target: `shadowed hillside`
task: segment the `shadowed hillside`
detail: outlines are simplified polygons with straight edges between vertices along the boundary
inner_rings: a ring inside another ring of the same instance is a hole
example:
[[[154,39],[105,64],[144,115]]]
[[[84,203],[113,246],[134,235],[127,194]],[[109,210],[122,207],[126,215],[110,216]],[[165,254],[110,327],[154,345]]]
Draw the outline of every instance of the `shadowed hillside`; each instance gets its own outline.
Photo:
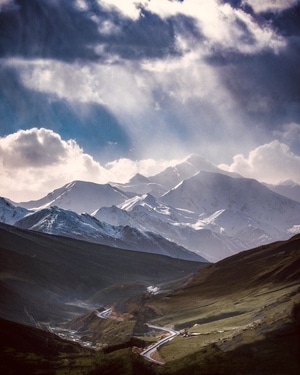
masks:
[[[159,285],[189,276],[203,265],[197,262],[190,262],[158,255],[124,250],[77,240],[31,232],[0,224],[0,286],[2,298],[0,304],[0,315],[4,318],[20,322],[32,323],[32,318],[39,321],[59,321],[72,318],[94,308],[119,300],[119,293],[102,294],[101,300],[92,297],[102,291],[114,285],[135,284],[139,293],[151,284]],[[127,297],[124,287],[123,298]],[[132,287],[128,295],[132,295]]]
[[[259,286],[264,283],[283,283],[296,281],[300,281],[300,235],[297,235],[287,241],[276,242],[269,245],[262,246],[249,251],[245,251],[223,260],[213,265],[211,265],[194,277],[192,282],[188,285],[187,290],[198,287],[202,294],[206,293],[225,294],[252,287]]]
[[[2,340],[2,365],[7,373],[18,374],[21,368],[30,368],[33,375],[43,369],[45,373],[75,374],[148,375],[168,374],[269,375],[298,375],[300,368],[299,354],[300,342],[300,236],[240,253],[215,264],[209,265],[182,280],[179,287],[178,280],[180,274],[192,271],[195,264],[187,262],[171,263],[163,257],[156,257],[152,264],[151,255],[136,253],[133,267],[126,251],[97,246],[78,241],[68,242],[70,248],[66,249],[65,239],[33,234],[21,231],[11,231],[11,227],[1,228],[1,235],[5,234],[6,242],[1,252],[7,257],[6,274],[15,273],[14,281],[6,282],[12,278],[2,276],[2,289],[6,302],[19,313],[22,306],[29,301],[38,308],[38,303],[29,292],[28,282],[36,293],[35,297],[46,296],[53,305],[57,303],[63,316],[63,307],[73,306],[69,303],[60,304],[52,293],[68,296],[74,279],[70,268],[83,269],[78,275],[77,285],[82,296],[90,296],[86,303],[95,304],[106,298],[113,306],[111,316],[100,320],[95,310],[72,305],[81,311],[72,312],[74,319],[64,327],[81,336],[81,340],[90,340],[99,351],[84,348],[66,341],[66,347],[59,341],[55,359],[44,351],[47,333],[28,327],[1,320],[0,324]],[[180,333],[171,341],[159,348],[156,357],[166,364],[161,366],[148,362],[139,353],[151,343],[158,341],[162,333],[146,328],[145,323],[150,323],[162,327],[172,327]],[[135,283],[137,279],[150,282],[155,268],[157,279],[169,281],[168,286],[155,295],[143,292],[142,282]],[[47,290],[45,280],[54,264],[62,278],[57,282],[52,282]],[[93,265],[100,253],[102,257],[101,267],[107,267],[108,271],[95,272]],[[18,250],[19,259],[12,256],[13,238],[21,246]],[[81,255],[82,245],[92,261],[90,269]],[[28,338],[30,345],[26,348],[23,340],[17,340],[20,332],[23,338]],[[96,281],[103,289],[88,291]],[[119,256],[115,263],[111,263],[112,251]],[[50,347],[57,337],[48,337]],[[178,277],[172,285],[170,278],[172,274]],[[116,271],[118,262],[122,265],[122,271]],[[72,267],[62,260],[71,260]],[[25,257],[23,249],[34,262]],[[0,311],[6,311],[3,302]],[[42,272],[38,273],[39,267],[44,267]],[[10,372],[7,363],[12,363]],[[110,254],[106,259],[102,253]],[[64,359],[58,363],[57,357]],[[61,260],[58,268],[57,259]],[[12,332],[10,339],[8,332]]]
[[[182,374],[188,372],[192,374],[204,373],[213,374],[297,374],[300,369],[299,351],[300,347],[300,236],[298,235],[289,240],[275,243],[241,253],[209,266],[199,272],[183,287],[165,296],[154,296],[147,306],[161,312],[160,316],[152,320],[153,324],[160,326],[173,325],[177,330],[181,330],[185,335],[176,337],[173,341],[159,349],[160,356],[166,364],[158,373],[165,374]]]

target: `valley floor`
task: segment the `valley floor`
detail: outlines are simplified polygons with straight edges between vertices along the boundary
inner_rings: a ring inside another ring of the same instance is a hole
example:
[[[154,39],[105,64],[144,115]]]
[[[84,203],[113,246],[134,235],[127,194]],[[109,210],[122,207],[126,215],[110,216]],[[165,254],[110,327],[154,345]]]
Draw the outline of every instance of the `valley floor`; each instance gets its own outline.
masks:
[[[126,298],[105,306],[100,310],[93,310],[64,323],[63,328],[45,331],[22,324],[0,319],[0,372],[4,374],[46,374],[65,375],[69,374],[110,375],[207,375],[298,375],[300,371],[300,236],[242,253],[202,269],[183,283],[168,284],[169,288],[162,288],[159,294],[152,294],[137,287],[136,294],[128,293]],[[126,284],[109,290],[115,296],[124,297]],[[164,344],[156,346],[147,359],[142,354],[155,343]],[[127,286],[132,292],[133,284]]]

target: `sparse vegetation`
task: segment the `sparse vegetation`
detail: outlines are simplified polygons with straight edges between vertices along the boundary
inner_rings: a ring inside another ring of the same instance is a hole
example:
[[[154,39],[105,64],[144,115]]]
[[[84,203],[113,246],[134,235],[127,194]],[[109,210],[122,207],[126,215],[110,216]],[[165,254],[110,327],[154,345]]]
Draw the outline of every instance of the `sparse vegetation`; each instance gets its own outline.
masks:
[[[116,304],[110,319],[100,319],[92,312],[80,316],[67,325],[81,334],[83,339],[92,341],[97,347],[96,351],[82,347],[78,344],[63,340],[53,334],[19,324],[0,320],[1,339],[0,373],[11,374],[19,374],[21,368],[23,374],[58,374],[161,375],[201,374],[260,375],[298,375],[300,368],[299,356],[300,348],[300,235],[290,240],[273,244],[239,254],[203,269],[181,287],[156,295],[140,294],[141,290],[137,286],[137,296],[133,294],[134,284],[129,284],[129,299],[124,298],[120,304]],[[177,330],[183,329],[187,334],[178,336],[167,344],[159,348],[159,355],[166,364],[161,366],[148,362],[138,354],[141,348],[158,339],[160,334],[148,331],[145,322],[150,322],[160,326],[171,325]],[[118,285],[109,289],[120,294],[122,288]]]

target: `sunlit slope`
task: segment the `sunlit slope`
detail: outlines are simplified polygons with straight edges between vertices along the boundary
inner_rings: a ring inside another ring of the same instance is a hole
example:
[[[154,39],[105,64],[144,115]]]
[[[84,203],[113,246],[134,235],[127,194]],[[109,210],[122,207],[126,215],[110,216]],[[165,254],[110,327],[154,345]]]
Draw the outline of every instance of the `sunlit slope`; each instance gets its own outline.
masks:
[[[225,373],[250,373],[251,365],[255,370],[257,362],[261,372],[265,362],[265,373],[271,373],[272,366],[270,362],[275,355],[283,362],[288,354],[291,363],[286,364],[288,373],[295,374],[300,367],[295,351],[299,346],[300,270],[300,236],[296,236],[287,241],[278,242],[252,250],[246,251],[209,266],[202,270],[190,280],[188,284],[168,295],[153,297],[149,305],[161,314],[151,321],[158,325],[173,325],[177,329],[187,331],[187,337],[180,336],[159,350],[160,355],[165,362],[164,373],[183,373],[185,368],[201,369],[210,373],[222,373],[222,366],[217,366],[218,361],[223,361]],[[278,374],[283,374],[283,363],[278,369]],[[288,353],[288,345],[297,346]],[[217,362],[209,365],[206,361]],[[277,353],[281,347],[281,353]],[[261,350],[260,354],[255,350]]]
[[[192,292],[193,288],[201,290],[201,294],[205,293],[210,295],[215,294],[227,294],[253,287],[258,287],[262,284],[267,283],[275,283],[300,281],[300,234],[287,241],[281,241],[246,251],[225,259],[207,268],[194,277],[193,280],[186,289]]]
[[[39,266],[43,265],[43,276],[47,278],[49,264],[57,266],[55,259],[70,260],[70,254],[74,254],[71,267],[62,266],[66,269],[64,292],[71,288],[68,272],[74,271],[79,258],[81,262],[82,273],[78,272],[78,282],[75,289],[87,296],[91,292],[91,297],[85,302],[94,303],[108,296],[112,302],[113,296],[123,303],[114,305],[115,309],[112,318],[107,320],[96,318],[94,310],[84,314],[74,313],[77,318],[72,321],[72,329],[88,328],[90,332],[82,331],[84,335],[90,335],[104,351],[89,353],[84,349],[60,346],[57,356],[67,359],[59,362],[47,357],[47,347],[43,354],[46,335],[34,330],[25,331],[21,326],[21,334],[40,341],[29,349],[19,346],[18,334],[14,333],[13,342],[4,343],[4,361],[17,358],[21,367],[24,363],[29,366],[34,358],[40,372],[44,365],[63,372],[83,366],[80,373],[99,374],[165,374],[179,375],[183,374],[278,375],[298,375],[300,367],[299,354],[300,338],[300,236],[244,252],[199,270],[195,269],[188,279],[186,274],[199,264],[180,261],[177,269],[169,258],[155,256],[156,280],[170,277],[170,266],[177,276],[187,267],[184,272],[186,281],[174,290],[151,296],[143,293],[143,282],[152,280],[152,255],[138,253],[134,278],[139,277],[139,283],[120,282],[134,270],[122,250],[96,246],[78,241],[68,242],[68,249],[63,250],[66,244],[61,238],[42,235],[27,237],[32,234],[25,231],[11,232],[11,227],[1,228],[1,239],[5,237],[5,247],[10,248],[14,239],[20,251],[12,261],[10,257],[5,269],[15,272],[16,278],[11,282],[1,276],[6,304],[19,300],[16,312],[21,314],[22,306],[33,299],[27,289],[25,280],[30,280],[31,290],[36,290],[36,285],[42,282],[42,275],[34,276],[28,263],[25,272],[20,254],[26,252],[31,259],[39,258]],[[151,336],[144,324],[150,322],[162,326],[172,326],[182,334],[159,349],[159,356],[166,364],[162,366],[153,365],[132,350],[132,346],[144,347],[156,339],[155,334]],[[92,265],[88,277],[85,270],[86,265],[81,253],[83,245],[85,258],[94,261],[98,252],[116,251],[122,264],[122,271],[117,271],[108,258],[100,264],[104,267],[110,267],[110,272],[100,271],[97,279]],[[53,301],[47,304],[49,314],[53,314],[55,302],[62,317],[62,309],[72,306]],[[92,279],[104,287],[95,293],[88,290],[86,282]],[[7,338],[9,323],[0,321],[0,328]],[[121,290],[128,291],[128,300]],[[37,295],[44,298],[48,291]],[[147,260],[147,268],[141,265]],[[112,278],[118,282],[110,284]],[[14,250],[6,250],[6,255]],[[150,258],[138,258],[145,255]],[[45,309],[40,305],[44,315]]]
[[[236,306],[240,305],[241,300],[244,296],[248,296],[252,293],[258,293],[261,289],[267,291],[273,288],[278,288],[297,285],[300,283],[300,236],[298,235],[287,241],[278,242],[260,247],[253,250],[245,251],[223,260],[215,264],[211,264],[199,272],[189,280],[188,284],[172,293],[165,298],[155,297],[155,303],[161,306],[164,315],[162,319],[176,325],[186,315],[185,319],[188,325],[189,320],[188,315],[192,320],[200,316],[205,304],[211,307],[214,303],[221,300],[228,301],[228,307],[233,300]],[[232,312],[240,309],[235,307]],[[225,310],[219,310],[221,314]]]

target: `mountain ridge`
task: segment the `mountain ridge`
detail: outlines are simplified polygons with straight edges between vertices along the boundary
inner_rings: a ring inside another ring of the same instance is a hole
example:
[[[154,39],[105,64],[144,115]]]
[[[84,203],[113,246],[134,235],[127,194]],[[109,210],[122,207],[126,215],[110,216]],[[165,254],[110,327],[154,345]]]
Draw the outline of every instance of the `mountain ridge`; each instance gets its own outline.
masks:
[[[96,217],[86,214],[78,214],[72,211],[68,211],[54,206],[55,207],[46,208],[30,214],[15,223],[15,226],[19,228],[68,237],[85,240],[91,242],[132,250],[167,255],[171,257],[176,258],[199,261],[206,261],[194,253],[189,251],[178,245],[169,241],[161,236],[150,232],[138,230],[129,226],[113,226],[104,222],[100,222]]]
[[[146,287],[153,284],[159,285],[187,277],[197,269],[203,267],[206,263],[189,261],[156,254],[126,250],[80,240],[20,229],[10,225],[0,223],[0,236],[1,240],[0,253],[0,285],[2,296],[0,303],[0,316],[14,321],[30,323],[30,315],[41,322],[49,320],[56,321],[62,321],[73,316],[83,314],[87,309],[96,308],[82,304],[95,294],[111,286],[131,282],[141,286],[146,292]],[[107,303],[104,298],[99,305]]]
[[[39,230],[51,232],[51,224],[55,233],[70,236],[80,236],[80,229],[85,239],[94,241],[97,234],[86,228],[98,229],[98,241],[102,237],[104,243],[129,248],[137,249],[133,233],[135,230],[136,240],[144,236],[146,243],[155,242],[164,254],[163,248],[157,244],[164,242],[168,249],[171,242],[213,262],[231,255],[237,252],[277,240],[290,238],[293,234],[300,232],[300,203],[275,192],[267,186],[253,179],[249,179],[223,171],[199,156],[192,155],[176,165],[168,168],[154,176],[146,177],[138,173],[126,183],[100,184],[81,181],[74,181],[50,193],[39,201],[28,202],[27,207],[43,204],[35,209],[35,214],[17,209],[21,225],[30,221],[28,217],[35,218],[37,222],[27,226],[28,229],[38,225]],[[58,224],[54,217],[43,223],[39,223],[37,212],[54,205],[66,210],[70,210],[70,222],[75,218],[71,211],[77,212],[78,229],[75,223],[70,226],[62,225],[58,229]],[[2,205],[1,221],[16,224],[18,220],[13,220],[7,205]],[[127,244],[118,242],[121,232],[112,230],[112,226],[122,226],[125,235],[128,239]],[[128,227],[132,227],[132,235],[129,235]],[[92,216],[83,216],[84,211]],[[95,219],[101,220],[101,226]],[[7,220],[4,216],[7,209]],[[84,227],[80,228],[80,222]]]

